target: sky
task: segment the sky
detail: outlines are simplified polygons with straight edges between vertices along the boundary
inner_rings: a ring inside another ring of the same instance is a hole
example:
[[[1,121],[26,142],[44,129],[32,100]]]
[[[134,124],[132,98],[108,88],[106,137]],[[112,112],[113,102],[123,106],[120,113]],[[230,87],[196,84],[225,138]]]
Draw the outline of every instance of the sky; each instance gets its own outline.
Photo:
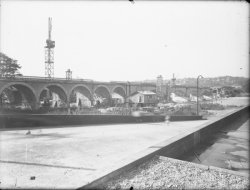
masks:
[[[21,66],[21,73],[26,76],[45,76],[45,53],[44,48],[48,33],[48,17],[52,17],[52,40],[55,40],[54,77],[66,77],[65,71],[70,68],[73,73],[73,78],[80,78],[101,81],[135,81],[151,79],[156,79],[157,75],[162,75],[164,79],[171,79],[174,72],[177,78],[194,77],[201,75],[205,77],[214,77],[227,75],[249,77],[249,6],[246,2],[224,1],[218,2],[196,1],[136,1],[132,3],[127,1],[13,1],[1,0],[1,17],[0,50],[11,58],[16,59]]]

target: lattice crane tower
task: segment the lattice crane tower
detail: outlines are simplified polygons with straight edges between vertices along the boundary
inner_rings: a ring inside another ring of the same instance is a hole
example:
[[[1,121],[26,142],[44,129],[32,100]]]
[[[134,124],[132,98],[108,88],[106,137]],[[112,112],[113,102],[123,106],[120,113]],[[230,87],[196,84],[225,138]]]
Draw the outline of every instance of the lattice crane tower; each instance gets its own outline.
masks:
[[[54,76],[54,53],[55,41],[52,41],[51,39],[52,23],[52,18],[49,17],[48,22],[48,39],[46,40],[45,53],[45,75],[49,78],[53,78]]]

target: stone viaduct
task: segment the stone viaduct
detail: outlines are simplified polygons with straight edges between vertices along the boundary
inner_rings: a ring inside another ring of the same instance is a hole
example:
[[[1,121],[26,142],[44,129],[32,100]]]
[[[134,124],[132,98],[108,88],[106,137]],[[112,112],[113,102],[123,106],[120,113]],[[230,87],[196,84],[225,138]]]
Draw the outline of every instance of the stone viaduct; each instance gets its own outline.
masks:
[[[89,99],[89,100],[93,105],[94,98],[94,94],[109,99],[111,98],[113,93],[116,93],[120,95],[127,101],[127,98],[132,94],[137,91],[149,90],[156,92],[156,83],[135,82],[123,81],[119,81],[103,82],[91,80],[79,79],[74,79],[56,78],[36,77],[32,77],[22,76],[24,77],[6,78],[0,78],[0,95],[2,95],[3,91],[14,86],[14,90],[20,92],[34,109],[38,108],[40,104],[40,101],[45,94],[49,91],[57,94],[62,101],[69,106],[70,102],[70,98],[74,92],[78,92],[82,94]],[[167,95],[171,92],[179,93],[180,95],[187,96],[188,92],[193,94],[197,91],[195,86],[175,85],[171,86],[163,85],[162,90],[163,95]],[[200,92],[209,88],[199,88]]]
[[[7,78],[0,78],[0,96],[4,90],[13,87],[17,91],[21,92],[22,96],[24,96],[33,108],[37,108],[39,106],[41,97],[48,90],[57,94],[66,104],[70,104],[70,97],[72,93],[76,91],[82,94],[86,97],[92,102],[94,93],[102,97],[111,98],[112,93],[116,93],[122,96],[125,100],[133,93],[137,91],[143,90],[147,90],[156,91],[156,84],[152,83],[124,82],[120,81],[102,82],[90,80],[78,79],[72,79],[68,80],[64,78],[57,78],[33,77],[27,77],[23,77]]]

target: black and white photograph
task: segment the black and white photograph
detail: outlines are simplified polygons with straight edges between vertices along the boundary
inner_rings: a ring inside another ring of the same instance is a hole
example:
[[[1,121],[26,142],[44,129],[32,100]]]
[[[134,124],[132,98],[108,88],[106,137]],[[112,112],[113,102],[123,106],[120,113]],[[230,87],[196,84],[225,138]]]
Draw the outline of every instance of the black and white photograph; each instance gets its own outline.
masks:
[[[249,189],[249,104],[250,93],[249,60],[249,4],[245,1],[221,1],[105,0],[0,0],[0,189],[101,189],[105,190],[178,189]]]

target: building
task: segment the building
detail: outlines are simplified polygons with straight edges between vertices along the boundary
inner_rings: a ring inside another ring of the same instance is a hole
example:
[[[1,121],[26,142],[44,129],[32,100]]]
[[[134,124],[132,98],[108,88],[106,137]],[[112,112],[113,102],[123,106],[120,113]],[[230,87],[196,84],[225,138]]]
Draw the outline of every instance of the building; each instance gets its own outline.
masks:
[[[157,96],[159,99],[163,99],[163,78],[160,74],[157,78],[156,85],[156,92]]]
[[[123,104],[125,101],[123,97],[117,93],[112,93],[111,96],[112,96],[112,100],[113,100],[115,104]]]
[[[152,106],[156,105],[157,103],[158,102],[156,93],[155,93],[151,91],[138,91],[136,92],[129,97],[130,102],[133,104],[135,104],[141,106],[141,107]]]

